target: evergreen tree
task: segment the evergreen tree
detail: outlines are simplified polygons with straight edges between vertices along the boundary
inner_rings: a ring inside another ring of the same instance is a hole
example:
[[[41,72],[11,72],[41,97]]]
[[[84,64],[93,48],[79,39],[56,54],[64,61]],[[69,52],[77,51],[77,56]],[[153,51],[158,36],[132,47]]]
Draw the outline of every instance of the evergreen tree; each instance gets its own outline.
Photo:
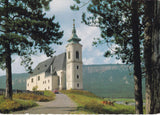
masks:
[[[160,1],[156,0],[154,1],[145,1],[145,32],[144,49],[144,53],[146,72],[146,112],[147,114],[151,114],[160,113],[160,89],[160,57],[159,59],[160,51],[160,25]]]
[[[134,64],[134,70],[135,90],[136,112],[138,114],[143,112],[142,88],[142,82],[141,61],[141,57],[143,53],[143,50],[140,50],[144,47],[141,44],[143,40],[143,28],[144,30],[143,24],[144,8],[143,1],[135,0],[88,0],[90,1],[85,3],[87,4],[88,15],[85,13],[82,14],[82,19],[83,21],[86,25],[99,27],[101,31],[101,38],[96,39],[96,41],[92,44],[96,45],[101,44],[105,44],[108,46],[113,45],[117,46],[116,47],[112,53],[110,50],[106,51],[105,56],[107,57],[115,55],[117,56],[117,59],[122,59],[123,62],[129,64]],[[71,6],[71,9],[75,10],[79,10],[83,5],[82,6],[82,1],[78,0],[73,0],[76,1],[77,5],[75,5]]]
[[[8,98],[12,99],[12,74],[11,69],[12,55],[19,55],[22,59],[22,60],[21,64],[25,66],[27,71],[31,72],[31,66],[32,64],[31,55],[36,54],[38,51],[43,52],[48,56],[51,56],[54,52],[54,50],[50,47],[52,43],[57,44],[61,44],[60,40],[61,36],[62,38],[63,32],[59,30],[60,28],[59,24],[54,22],[54,16],[50,17],[52,18],[47,18],[44,12],[43,13],[43,9],[48,10],[49,10],[49,4],[51,0],[1,0],[0,3],[0,61],[1,59],[0,66],[1,68],[6,69],[6,93],[5,97]]]

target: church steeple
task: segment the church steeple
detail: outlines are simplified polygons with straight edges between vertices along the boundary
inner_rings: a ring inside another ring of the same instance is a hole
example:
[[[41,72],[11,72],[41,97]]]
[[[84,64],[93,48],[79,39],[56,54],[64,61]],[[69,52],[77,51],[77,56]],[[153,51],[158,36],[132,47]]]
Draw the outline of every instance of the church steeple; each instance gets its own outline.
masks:
[[[73,19],[73,23],[72,36],[71,37],[68,41],[68,42],[75,43],[79,43],[79,41],[81,41],[80,37],[79,39],[76,33],[75,24],[75,19]]]

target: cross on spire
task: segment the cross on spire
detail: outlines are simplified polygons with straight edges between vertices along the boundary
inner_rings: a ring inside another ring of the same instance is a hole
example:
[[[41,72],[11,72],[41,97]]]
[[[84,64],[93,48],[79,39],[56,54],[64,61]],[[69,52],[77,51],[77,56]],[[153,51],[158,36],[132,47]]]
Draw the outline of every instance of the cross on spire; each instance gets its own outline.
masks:
[[[73,19],[73,24],[72,35],[70,39],[69,38],[68,42],[79,43],[79,41],[81,41],[80,37],[79,39],[76,33],[75,24],[75,19]]]

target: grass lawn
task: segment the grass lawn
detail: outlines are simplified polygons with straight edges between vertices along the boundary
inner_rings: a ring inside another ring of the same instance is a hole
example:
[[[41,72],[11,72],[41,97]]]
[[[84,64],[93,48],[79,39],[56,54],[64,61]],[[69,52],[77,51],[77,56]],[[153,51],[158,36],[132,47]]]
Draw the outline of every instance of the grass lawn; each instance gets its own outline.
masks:
[[[135,112],[135,107],[133,106],[126,105],[122,105],[114,103],[114,105],[105,104],[105,105],[101,102],[105,100],[101,98],[100,98],[89,92],[85,91],[73,90],[69,90],[71,91],[60,91],[63,93],[68,95],[71,99],[77,103],[78,107],[76,112],[73,113],[76,114],[134,114]]]
[[[5,99],[4,96],[0,96],[0,113],[9,113],[13,111],[21,110],[36,106],[37,106],[36,102],[34,101],[47,101],[54,100],[55,96],[55,94],[53,92],[49,91],[44,91],[44,96],[40,95],[31,94],[27,93],[23,93],[15,94],[13,96],[13,100]]]
[[[104,98],[104,100],[117,101],[122,102],[135,103],[135,99],[131,98]],[[146,101],[144,98],[143,102],[145,103]]]

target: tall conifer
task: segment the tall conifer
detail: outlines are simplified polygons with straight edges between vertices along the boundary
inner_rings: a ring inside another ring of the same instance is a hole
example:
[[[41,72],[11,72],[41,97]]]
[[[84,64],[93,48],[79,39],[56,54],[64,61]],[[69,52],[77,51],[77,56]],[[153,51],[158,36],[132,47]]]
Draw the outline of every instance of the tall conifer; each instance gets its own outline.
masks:
[[[51,18],[47,18],[45,12],[44,14],[44,9],[49,11],[49,4],[52,0],[1,0],[0,3],[0,67],[4,69],[6,69],[6,93],[5,97],[8,98],[12,99],[12,73],[11,69],[12,55],[17,55],[21,56],[22,61],[21,64],[25,66],[27,70],[27,71],[31,72],[31,66],[32,64],[31,55],[36,54],[38,51],[43,52],[48,56],[51,56],[54,52],[54,50],[50,47],[52,43],[57,44],[61,44],[60,40],[61,36],[62,38],[63,32],[58,29],[60,29],[60,25],[54,21],[55,17],[53,15]]]

